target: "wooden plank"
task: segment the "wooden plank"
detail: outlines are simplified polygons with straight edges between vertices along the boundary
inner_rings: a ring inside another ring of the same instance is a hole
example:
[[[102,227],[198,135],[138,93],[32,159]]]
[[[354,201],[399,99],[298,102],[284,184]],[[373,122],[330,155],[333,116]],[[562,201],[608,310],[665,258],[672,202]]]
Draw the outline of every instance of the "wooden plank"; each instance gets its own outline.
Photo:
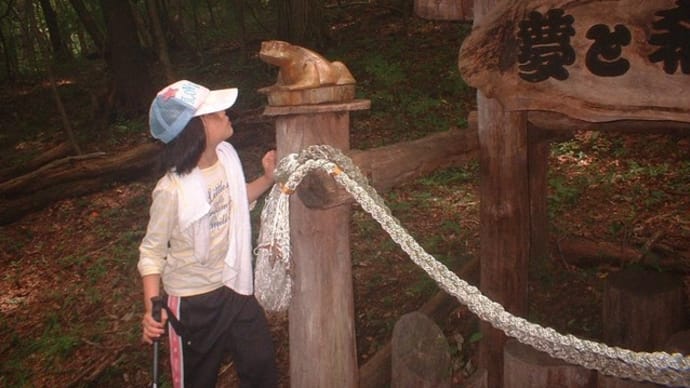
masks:
[[[498,5],[478,23],[470,36],[463,41],[459,61],[460,70],[466,82],[490,97],[499,99],[507,110],[539,110],[556,111],[585,121],[606,121],[622,119],[667,120],[690,122],[690,75],[690,63],[676,55],[686,38],[673,32],[688,30],[682,23],[688,15],[675,0],[642,1],[634,0],[573,1],[567,0],[505,0]]]

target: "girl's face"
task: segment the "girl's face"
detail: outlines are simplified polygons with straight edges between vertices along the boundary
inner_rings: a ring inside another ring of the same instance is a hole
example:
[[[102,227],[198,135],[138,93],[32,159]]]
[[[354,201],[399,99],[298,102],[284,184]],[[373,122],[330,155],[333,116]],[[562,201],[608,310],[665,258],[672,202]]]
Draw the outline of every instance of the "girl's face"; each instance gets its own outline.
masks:
[[[214,147],[232,136],[233,132],[233,128],[229,119],[224,111],[221,111],[203,115],[201,117],[206,132],[207,146],[211,146]]]

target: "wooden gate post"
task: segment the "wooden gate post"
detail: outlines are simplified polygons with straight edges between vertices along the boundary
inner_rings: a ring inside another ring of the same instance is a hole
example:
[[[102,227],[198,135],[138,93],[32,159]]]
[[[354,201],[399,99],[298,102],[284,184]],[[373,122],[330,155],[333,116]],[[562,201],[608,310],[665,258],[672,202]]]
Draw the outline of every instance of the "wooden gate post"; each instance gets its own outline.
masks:
[[[351,208],[349,203],[328,208],[316,209],[307,208],[299,197],[299,191],[290,198],[290,218],[294,281],[293,294],[289,311],[290,375],[290,386],[307,388],[328,387],[356,387],[359,378],[357,364],[349,230]],[[356,100],[343,103],[311,105],[267,107],[263,115],[276,116],[276,133],[278,158],[300,151],[310,145],[328,144],[343,151],[349,150],[349,111],[368,109],[371,104],[369,100]]]
[[[480,289],[485,295],[504,306],[507,311],[524,317],[527,312],[528,269],[530,242],[530,202],[528,165],[527,112],[509,112],[496,100],[485,96],[482,92],[477,91],[478,115],[478,133],[480,149]],[[485,322],[481,323],[482,338],[479,349],[479,366],[487,370],[488,388],[501,388],[503,380],[503,349],[507,338],[504,333]],[[476,0],[474,6],[474,22],[478,23],[498,1],[494,0]]]

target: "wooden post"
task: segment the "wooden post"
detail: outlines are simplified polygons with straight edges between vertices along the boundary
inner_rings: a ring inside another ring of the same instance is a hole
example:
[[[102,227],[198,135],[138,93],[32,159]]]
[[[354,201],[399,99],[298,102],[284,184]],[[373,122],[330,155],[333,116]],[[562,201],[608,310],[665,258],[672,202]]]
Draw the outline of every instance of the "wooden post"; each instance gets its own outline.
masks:
[[[530,234],[530,212],[527,157],[527,122],[525,113],[505,112],[497,101],[485,98],[478,91],[480,156],[480,288],[485,295],[502,305],[513,314],[524,316],[527,312],[528,265]],[[481,324],[482,338],[479,350],[479,366],[488,370],[488,388],[501,387],[503,379],[503,348],[506,336],[485,322]]]
[[[294,280],[293,296],[289,310],[290,368],[290,387],[356,387],[358,380],[349,233],[350,215],[350,205],[346,204],[325,209],[308,209],[297,196],[293,195],[290,200],[290,217]],[[349,150],[349,111],[367,109],[371,103],[367,100],[357,100],[344,103],[277,107],[268,106],[263,114],[277,117],[276,122],[277,151],[279,159],[290,153],[298,152],[310,145],[327,144],[344,151]]]
[[[530,244],[529,259],[542,262],[548,258],[549,227],[547,190],[548,188],[548,160],[550,153],[550,140],[537,138],[534,135],[537,131],[531,128],[528,135],[529,140],[528,147],[528,165],[529,171],[528,175],[529,189],[530,217]]]
[[[501,304],[513,314],[525,316],[527,312],[528,262],[530,241],[530,210],[528,168],[527,112],[507,112],[497,100],[487,97],[479,90],[477,94],[478,116],[478,132],[480,151],[480,288],[485,295]],[[479,349],[479,367],[487,370],[488,388],[502,387],[503,379],[503,348],[507,336],[484,322],[481,326],[482,338]],[[474,24],[479,24],[490,9],[498,4],[498,0],[474,0]]]
[[[609,276],[603,299],[603,341],[609,345],[622,347],[637,351],[656,351],[663,350],[669,338],[677,331],[682,329],[687,321],[687,314],[685,310],[685,297],[682,276],[654,271],[634,269],[626,269]],[[639,382],[598,374],[598,388],[642,388],[661,387],[661,385],[645,382]]]
[[[612,346],[621,346],[636,351],[656,351],[661,349],[672,334],[684,328],[687,321],[687,313],[685,309],[685,292],[682,275],[650,270],[630,269],[625,269],[609,276],[606,284],[603,303],[603,341]]]
[[[512,339],[506,342],[504,350],[505,356],[504,388],[521,388],[525,387],[538,388],[566,387],[573,388],[596,388],[596,382],[597,376],[596,371],[568,363],[562,360],[553,358],[546,353],[537,350],[516,340]]]

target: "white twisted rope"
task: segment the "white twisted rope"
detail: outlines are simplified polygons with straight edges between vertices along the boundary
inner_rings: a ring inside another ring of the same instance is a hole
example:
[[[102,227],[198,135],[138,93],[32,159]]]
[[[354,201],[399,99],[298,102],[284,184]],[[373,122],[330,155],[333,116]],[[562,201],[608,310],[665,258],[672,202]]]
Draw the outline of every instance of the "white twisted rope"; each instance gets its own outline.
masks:
[[[257,294],[272,300],[272,305],[267,309],[284,310],[288,306],[291,293],[291,281],[279,281],[277,286],[259,272],[259,262],[270,263],[267,267],[273,272],[282,271],[290,279],[290,268],[289,197],[307,174],[316,169],[325,170],[352,195],[362,208],[372,216],[401,248],[408,254],[413,262],[429,274],[443,290],[455,297],[481,319],[519,341],[556,358],[610,375],[672,386],[690,387],[690,358],[678,353],[670,354],[663,352],[637,352],[578,338],[572,335],[564,335],[551,328],[543,327],[511,314],[500,305],[483,295],[479,289],[467,283],[425,251],[409,234],[385,205],[383,200],[367,182],[364,176],[348,157],[330,146],[321,145],[308,147],[298,154],[291,154],[281,160],[277,169],[277,181],[281,183],[272,189],[262,214],[262,224],[257,251]]]

